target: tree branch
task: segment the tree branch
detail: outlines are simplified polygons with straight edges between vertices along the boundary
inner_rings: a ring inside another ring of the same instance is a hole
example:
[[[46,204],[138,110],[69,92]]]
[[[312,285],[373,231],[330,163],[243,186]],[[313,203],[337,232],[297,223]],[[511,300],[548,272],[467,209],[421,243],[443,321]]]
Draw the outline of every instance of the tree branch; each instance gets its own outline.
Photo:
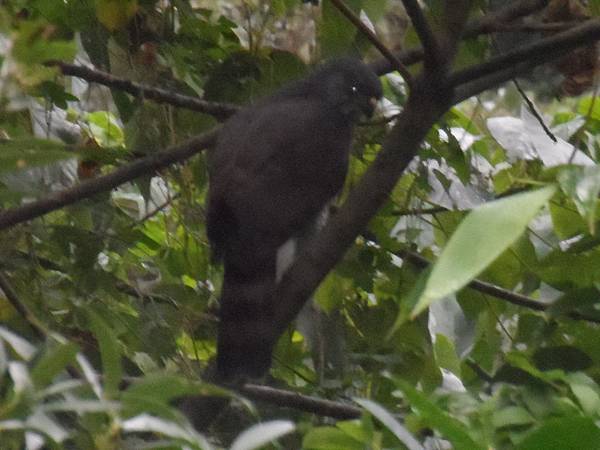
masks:
[[[508,290],[487,282],[476,279],[474,279],[467,286],[481,293],[487,294],[515,305],[538,311],[546,311],[552,305],[540,302],[530,297],[517,293]],[[427,259],[416,253],[408,251],[402,251],[397,255],[407,260],[412,264],[422,269],[426,268],[431,264]],[[600,323],[600,319],[577,312],[571,312],[566,315],[574,320],[581,320],[593,323]]]
[[[409,87],[410,88],[412,81],[412,76],[406,67],[402,63],[377,37],[370,28],[366,26],[360,18],[341,0],[330,0],[333,4],[357,29],[363,33],[367,38],[391,64],[393,68],[399,72]]]
[[[580,25],[571,29],[523,46],[499,56],[493,58],[486,62],[455,72],[448,77],[449,86],[456,86],[467,83],[504,70],[509,67],[525,62],[539,65],[548,62],[569,51],[579,46],[588,44],[600,38],[600,20],[594,19],[584,22]]]
[[[136,97],[141,97],[149,99],[159,103],[166,103],[175,106],[189,109],[211,115],[222,121],[229,117],[240,108],[234,104],[212,102],[193,97],[172,92],[164,89],[152,87],[140,84],[127,79],[117,77],[109,73],[79,65],[70,64],[60,61],[48,61],[45,65],[58,67],[63,75],[74,76],[82,79],[126,92]]]
[[[156,153],[123,166],[106,175],[87,180],[69,189],[50,194],[39,200],[11,209],[0,211],[0,229],[4,229],[14,225],[43,215],[99,193],[111,190],[124,183],[146,174],[152,173],[156,170],[184,160],[189,158],[201,150],[214,144],[218,131],[214,129],[164,151]]]
[[[267,402],[278,406],[290,408],[342,420],[355,419],[361,417],[362,409],[352,405],[300,394],[292,391],[278,389],[266,386],[251,384],[245,384],[237,389],[243,395],[253,400]]]
[[[528,15],[543,8],[548,2],[548,0],[523,0],[519,2],[513,2],[499,9],[489,13],[478,19],[474,20],[466,24],[462,37],[469,38],[475,37],[481,34],[492,32],[491,28],[494,24],[503,23],[507,23],[518,18]],[[397,59],[407,66],[414,64],[422,60],[423,56],[423,49],[419,47],[402,51],[397,55]],[[377,74],[382,75],[394,70],[387,59],[381,59],[372,63],[371,67]]]
[[[444,66],[439,44],[428,23],[419,4],[416,0],[402,0],[405,9],[413,25],[423,47],[424,51],[424,63],[427,70],[434,70],[439,67]]]

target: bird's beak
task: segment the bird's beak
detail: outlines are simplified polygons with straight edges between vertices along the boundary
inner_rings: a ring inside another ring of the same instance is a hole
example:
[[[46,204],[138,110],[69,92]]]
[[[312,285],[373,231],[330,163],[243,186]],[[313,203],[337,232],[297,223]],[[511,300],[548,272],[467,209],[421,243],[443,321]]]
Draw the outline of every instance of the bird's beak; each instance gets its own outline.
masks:
[[[367,118],[371,118],[377,106],[378,100],[378,98],[374,97],[370,97],[364,106],[363,111],[364,114]]]

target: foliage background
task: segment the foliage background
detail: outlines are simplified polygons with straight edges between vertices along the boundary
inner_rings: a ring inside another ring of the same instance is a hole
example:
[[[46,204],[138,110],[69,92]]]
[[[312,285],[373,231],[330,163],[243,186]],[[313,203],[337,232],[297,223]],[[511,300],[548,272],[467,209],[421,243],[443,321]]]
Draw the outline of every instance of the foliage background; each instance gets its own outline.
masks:
[[[268,384],[360,408],[361,415],[345,421],[258,402],[200,381],[215,352],[215,324],[221,269],[210,263],[203,218],[207,179],[204,154],[5,230],[0,235],[0,440],[3,449],[72,448],[291,448],[324,449],[405,448],[596,449],[600,440],[600,339],[598,303],[600,257],[596,213],[600,181],[597,159],[600,112],[593,85],[595,72],[570,72],[557,65],[540,69],[516,86],[512,82],[453,107],[429,133],[420,153],[376,217],[315,294],[315,307],[307,309],[279,342]],[[220,117],[156,102],[61,74],[48,60],[63,60],[96,67],[128,80],[211,101],[243,105],[306,73],[309,63],[350,52],[378,58],[367,39],[326,0],[319,6],[289,0],[263,1],[11,0],[0,6],[1,80],[0,202],[5,210],[42,198],[174,145],[215,126]],[[381,78],[386,92],[380,117],[358,129],[343,200],[380,149],[385,134],[406,100],[406,86],[396,73]],[[367,15],[382,40],[392,50],[413,46],[419,41],[403,11],[386,0],[348,0],[348,6]],[[541,34],[478,35],[462,44],[456,65],[465,67]],[[592,0],[586,8],[576,2],[550,2],[568,8],[570,19],[593,16],[599,5]],[[176,406],[177,397],[203,395],[190,411],[198,432]],[[435,26],[441,2],[428,1],[426,14]],[[446,249],[430,272],[415,252],[433,261]],[[479,0],[471,15],[480,15],[491,6]],[[530,100],[543,119],[531,113]]]

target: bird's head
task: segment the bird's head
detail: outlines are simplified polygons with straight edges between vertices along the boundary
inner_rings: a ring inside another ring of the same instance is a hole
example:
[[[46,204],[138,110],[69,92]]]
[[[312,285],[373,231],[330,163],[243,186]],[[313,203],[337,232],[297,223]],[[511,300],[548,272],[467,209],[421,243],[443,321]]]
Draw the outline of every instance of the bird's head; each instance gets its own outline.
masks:
[[[382,97],[382,87],[379,79],[371,69],[361,61],[355,58],[340,58],[328,62],[315,72],[315,78],[321,82],[320,91],[325,101],[339,111],[343,116],[352,121],[356,121],[362,116],[372,117],[377,101]]]

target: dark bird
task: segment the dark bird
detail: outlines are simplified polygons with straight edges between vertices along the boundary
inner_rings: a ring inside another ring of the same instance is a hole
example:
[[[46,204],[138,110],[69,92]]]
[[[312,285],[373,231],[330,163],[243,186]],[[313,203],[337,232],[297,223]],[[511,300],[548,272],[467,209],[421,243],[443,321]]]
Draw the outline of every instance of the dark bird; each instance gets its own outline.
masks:
[[[311,228],[326,205],[342,188],[347,171],[353,126],[362,115],[371,116],[377,99],[382,95],[381,85],[376,75],[358,59],[344,58],[328,62],[305,78],[288,85],[267,98],[240,111],[227,121],[220,132],[217,144],[208,156],[209,184],[207,215],[207,232],[214,258],[224,260],[224,275],[220,303],[217,355],[217,377],[224,382],[247,377],[258,378],[270,368],[272,351],[278,337],[274,330],[273,315],[274,289],[276,285],[278,251],[286,242],[301,235]]]

